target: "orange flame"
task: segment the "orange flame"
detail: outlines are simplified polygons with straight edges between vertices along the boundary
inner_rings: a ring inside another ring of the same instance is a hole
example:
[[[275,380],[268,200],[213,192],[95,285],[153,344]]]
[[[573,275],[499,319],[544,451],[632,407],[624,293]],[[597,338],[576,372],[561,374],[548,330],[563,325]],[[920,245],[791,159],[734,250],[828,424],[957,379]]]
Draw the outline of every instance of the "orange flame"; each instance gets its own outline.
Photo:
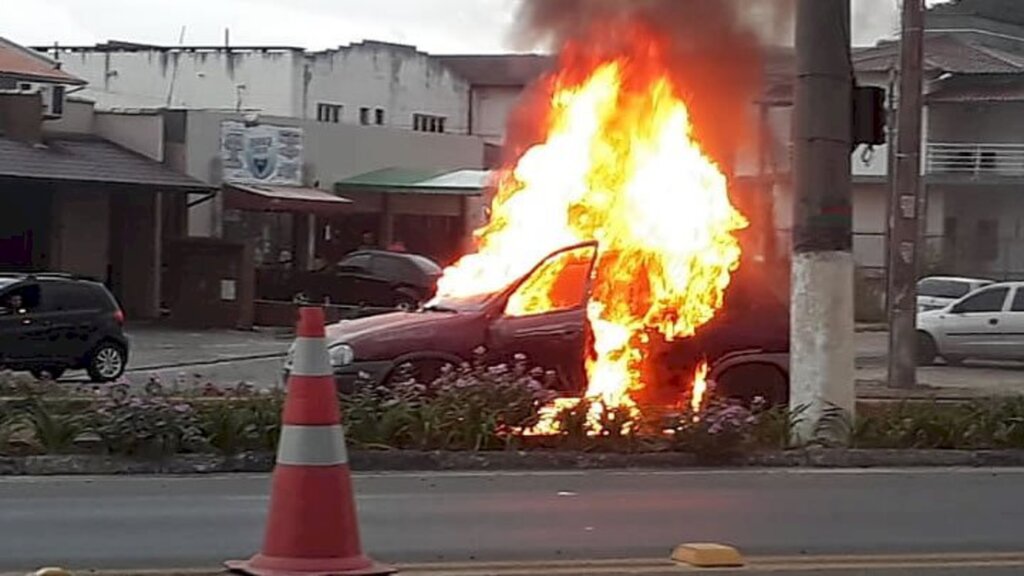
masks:
[[[708,386],[707,378],[709,367],[708,362],[704,361],[699,364],[696,370],[692,384],[691,399],[691,409],[694,414],[699,413],[703,406],[703,402]]]
[[[696,140],[682,89],[673,82],[661,57],[660,44],[649,38],[637,41],[636,53],[609,59],[563,58],[561,69],[549,78],[551,94],[543,139],[501,172],[489,222],[476,232],[477,250],[446,270],[437,287],[441,297],[462,297],[497,292],[531,270],[541,259],[560,248],[588,241],[597,241],[599,249],[587,315],[593,336],[593,354],[587,364],[589,400],[606,407],[635,406],[630,394],[650,384],[643,363],[656,334],[667,340],[690,336],[717,313],[742,252],[735,233],[748,223],[730,201],[727,178]],[[547,272],[533,276],[508,309],[519,316],[557,308],[551,297],[557,274]]]

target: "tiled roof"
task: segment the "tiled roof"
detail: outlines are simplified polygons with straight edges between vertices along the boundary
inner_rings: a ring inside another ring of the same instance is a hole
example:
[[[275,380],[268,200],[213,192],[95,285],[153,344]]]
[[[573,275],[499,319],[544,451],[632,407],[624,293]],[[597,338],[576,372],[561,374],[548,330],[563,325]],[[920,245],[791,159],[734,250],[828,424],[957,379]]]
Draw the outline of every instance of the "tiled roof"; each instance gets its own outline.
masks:
[[[549,70],[555,60],[551,56],[532,54],[500,54],[496,55],[466,55],[436,56],[440,61],[458,75],[477,86],[519,87],[528,85]]]
[[[47,139],[45,144],[35,145],[8,138],[0,137],[0,177],[9,177],[140,185],[201,191],[213,189],[204,183],[175,171],[157,162],[118,146],[108,141],[92,137],[67,136]]]
[[[930,71],[963,74],[1017,74],[1024,73],[1024,55],[1012,53],[985,46],[961,36],[950,34],[946,35],[927,35],[925,42],[925,68]],[[886,72],[898,66],[900,54],[900,47],[898,42],[883,42],[872,48],[856,51],[853,56],[854,65],[858,72]]]
[[[930,102],[945,102],[952,103],[975,102],[1019,102],[1024,101],[1024,77],[1019,76],[969,77],[955,77],[945,81],[939,88],[931,92],[927,97]]]
[[[61,70],[56,62],[43,55],[25,48],[10,41],[0,37],[0,77],[9,77],[17,80],[79,85],[83,85],[87,83]]]

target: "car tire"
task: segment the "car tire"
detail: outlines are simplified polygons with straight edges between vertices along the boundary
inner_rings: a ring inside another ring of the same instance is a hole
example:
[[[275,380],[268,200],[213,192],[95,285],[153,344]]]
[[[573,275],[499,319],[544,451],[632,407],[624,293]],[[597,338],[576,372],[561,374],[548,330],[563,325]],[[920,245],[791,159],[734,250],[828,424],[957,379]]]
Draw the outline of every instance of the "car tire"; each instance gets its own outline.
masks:
[[[750,363],[741,365],[728,369],[718,377],[713,393],[714,397],[720,400],[729,400],[736,401],[748,407],[754,405],[755,399],[760,398],[768,407],[785,406],[789,403],[789,381],[788,376],[775,366],[762,363]]]
[[[66,368],[62,366],[52,366],[50,367],[39,368],[30,370],[30,373],[38,380],[50,380],[57,381],[63,376],[66,371]]]
[[[115,342],[105,341],[99,344],[90,355],[87,367],[87,371],[92,382],[99,383],[105,383],[115,381],[123,375],[127,364],[127,354],[124,348]]]
[[[394,305],[398,310],[410,312],[416,310],[420,302],[420,299],[416,293],[410,289],[406,288],[400,288],[395,291],[394,298]]]
[[[933,366],[938,355],[938,351],[937,346],[934,340],[929,334],[922,332],[918,332],[916,352],[918,366]]]
[[[942,356],[947,366],[954,367],[958,367],[963,365],[966,357],[954,355],[949,355],[947,356]]]

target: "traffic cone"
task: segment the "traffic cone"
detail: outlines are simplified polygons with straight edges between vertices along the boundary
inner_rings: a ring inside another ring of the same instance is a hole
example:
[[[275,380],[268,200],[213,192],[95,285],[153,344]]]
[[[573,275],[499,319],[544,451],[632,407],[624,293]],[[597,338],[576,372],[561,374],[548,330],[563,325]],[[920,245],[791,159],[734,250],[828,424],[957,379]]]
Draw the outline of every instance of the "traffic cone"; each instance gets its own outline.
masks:
[[[227,569],[255,576],[278,576],[379,575],[395,573],[395,569],[377,563],[362,553],[350,472],[335,385],[325,339],[324,314],[322,308],[304,307],[300,309],[292,371],[289,376],[276,464],[273,475],[270,511],[262,551],[247,561],[228,561]]]

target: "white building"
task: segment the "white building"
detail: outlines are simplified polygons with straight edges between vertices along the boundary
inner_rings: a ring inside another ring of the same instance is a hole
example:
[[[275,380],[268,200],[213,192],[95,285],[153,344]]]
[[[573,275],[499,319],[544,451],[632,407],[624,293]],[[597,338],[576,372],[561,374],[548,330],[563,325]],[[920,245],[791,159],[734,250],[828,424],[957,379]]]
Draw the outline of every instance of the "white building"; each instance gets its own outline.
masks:
[[[79,95],[95,101],[98,110],[149,108],[218,109],[259,112],[268,115],[340,123],[388,126],[426,132],[469,133],[470,84],[436,58],[405,45],[367,41],[320,52],[307,52],[301,48],[261,46],[253,47],[198,46],[166,47],[117,42],[88,46],[38,48],[59,61],[64,69],[88,81],[90,86]]]

